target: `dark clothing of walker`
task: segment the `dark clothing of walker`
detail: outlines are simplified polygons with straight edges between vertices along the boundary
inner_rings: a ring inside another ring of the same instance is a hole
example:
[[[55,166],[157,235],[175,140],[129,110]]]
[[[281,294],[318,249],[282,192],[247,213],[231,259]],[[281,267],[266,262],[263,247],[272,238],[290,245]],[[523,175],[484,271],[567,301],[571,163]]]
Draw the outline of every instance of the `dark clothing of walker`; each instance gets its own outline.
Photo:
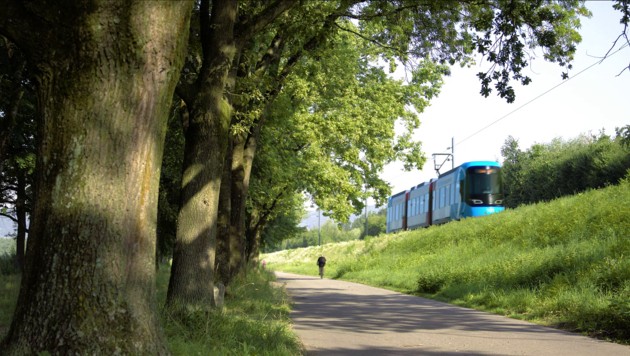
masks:
[[[320,256],[317,261],[317,265],[319,266],[319,272],[320,278],[323,278],[324,272],[324,267],[326,263],[326,259],[324,256]]]

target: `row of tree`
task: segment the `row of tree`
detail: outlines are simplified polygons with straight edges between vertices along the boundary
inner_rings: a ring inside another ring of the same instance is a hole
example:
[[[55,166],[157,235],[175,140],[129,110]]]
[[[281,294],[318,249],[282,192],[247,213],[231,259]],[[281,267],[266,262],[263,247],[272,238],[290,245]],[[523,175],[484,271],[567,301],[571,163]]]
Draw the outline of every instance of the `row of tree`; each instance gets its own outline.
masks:
[[[508,101],[514,101],[513,80],[527,85],[529,78],[523,74],[531,47],[542,48],[546,59],[569,67],[577,41],[579,16],[588,14],[580,1],[368,1],[358,0],[312,1],[274,0],[127,1],[93,0],[77,1],[7,0],[0,2],[0,33],[3,37],[2,72],[2,164],[3,180],[16,187],[5,196],[14,212],[30,206],[30,228],[19,298],[12,325],[0,348],[2,354],[27,354],[47,351],[54,354],[95,353],[167,354],[155,310],[155,266],[160,246],[169,246],[168,235],[174,239],[167,305],[177,310],[203,310],[212,306],[215,280],[227,284],[257,255],[264,229],[279,216],[302,205],[300,194],[307,191],[318,206],[341,221],[362,208],[368,195],[382,203],[390,189],[378,176],[385,164],[398,158],[411,167],[424,163],[419,143],[411,141],[411,132],[420,125],[417,115],[438,92],[448,64],[469,62],[476,51],[482,54],[492,66],[480,76],[483,96],[494,90]],[[409,69],[407,81],[393,80],[388,74],[399,62]],[[25,140],[22,147],[35,146],[34,154],[21,154],[15,141],[20,134]],[[9,170],[30,167],[32,183]],[[615,3],[627,24],[628,2],[621,0]],[[397,123],[407,129],[403,135],[394,134]]]
[[[512,137],[508,138],[502,148],[504,185],[506,196],[505,202],[507,207],[516,207],[520,205],[552,200],[562,196],[571,195],[591,189],[596,189],[609,185],[616,184],[630,172],[630,125],[622,128],[618,128],[615,136],[611,137],[603,133],[597,135],[583,135],[568,142],[558,138],[547,144],[536,144],[523,152],[518,146],[518,141]]]

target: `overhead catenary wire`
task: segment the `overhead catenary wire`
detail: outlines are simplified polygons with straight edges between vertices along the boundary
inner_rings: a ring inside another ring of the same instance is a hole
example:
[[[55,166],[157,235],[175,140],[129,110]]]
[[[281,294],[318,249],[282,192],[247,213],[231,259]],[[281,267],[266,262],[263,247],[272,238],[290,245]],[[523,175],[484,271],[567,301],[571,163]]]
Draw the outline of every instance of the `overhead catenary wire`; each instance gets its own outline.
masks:
[[[628,46],[628,44],[624,44],[624,45],[614,52],[610,53],[605,58],[599,59],[594,63],[566,79],[542,93],[526,102],[513,110],[504,115],[470,135],[459,141],[454,144],[454,147],[464,142],[480,133],[511,115],[528,105],[544,96],[550,92],[563,85],[590,69],[616,54]]]

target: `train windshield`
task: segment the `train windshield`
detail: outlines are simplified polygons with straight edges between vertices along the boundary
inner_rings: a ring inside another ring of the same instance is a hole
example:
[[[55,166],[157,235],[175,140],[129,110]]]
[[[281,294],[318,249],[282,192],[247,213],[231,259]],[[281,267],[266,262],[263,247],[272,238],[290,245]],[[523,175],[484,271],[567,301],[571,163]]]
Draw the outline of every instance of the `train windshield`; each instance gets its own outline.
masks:
[[[501,176],[501,168],[497,167],[471,167],[466,170],[466,192],[469,203],[473,205],[501,205],[503,202],[503,192]]]
[[[467,169],[467,193],[470,195],[502,195],[502,181],[499,167],[471,167]]]

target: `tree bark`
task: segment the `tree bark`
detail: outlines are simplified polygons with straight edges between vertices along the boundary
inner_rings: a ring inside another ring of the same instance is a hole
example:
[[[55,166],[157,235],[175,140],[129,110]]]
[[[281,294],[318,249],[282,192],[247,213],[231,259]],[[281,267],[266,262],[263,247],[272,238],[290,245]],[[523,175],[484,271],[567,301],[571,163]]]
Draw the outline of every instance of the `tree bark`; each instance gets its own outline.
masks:
[[[40,117],[34,208],[27,250],[27,263],[11,328],[1,347],[2,354],[30,354],[44,352],[55,354],[167,354],[158,323],[155,306],[155,253],[158,183],[168,111],[185,53],[192,1],[163,2],[137,1],[122,2],[96,1],[87,6],[73,1],[38,2],[5,1],[0,7],[13,21],[0,21],[0,30],[9,35],[24,51],[37,79]]]
[[[201,33],[204,62],[198,81],[198,90],[194,99],[189,126],[187,130],[183,171],[181,200],[173,262],[167,297],[167,305],[174,307],[208,308],[214,304],[213,296],[216,236],[219,197],[224,161],[227,147],[231,114],[231,107],[223,96],[229,70],[235,53],[234,30],[238,6],[238,0],[213,0],[212,5],[212,13],[209,18],[209,0],[203,0],[200,7]]]
[[[230,264],[231,278],[244,271],[249,260],[248,245],[249,238],[246,234],[246,203],[249,192],[249,187],[254,158],[256,150],[258,137],[264,120],[260,119],[252,128],[252,132],[247,138],[241,137],[234,142],[233,156],[231,174],[231,217],[230,221],[231,225],[230,234]]]
[[[230,271],[230,280],[237,275],[243,270],[245,258],[244,214],[245,210],[245,202],[247,191],[245,185],[245,164],[243,155],[244,151],[245,139],[244,135],[238,135],[233,138],[232,156],[230,174],[231,193],[230,198],[231,202],[229,239],[230,243],[230,257],[229,261]]]
[[[231,279],[230,266],[230,238],[233,234],[230,234],[231,225],[230,221],[231,203],[231,169],[226,168],[231,166],[232,154],[226,154],[220,193],[218,212],[216,258],[215,262],[216,280],[221,281],[225,287],[229,285]],[[230,137],[228,147],[228,152],[231,151],[233,142],[232,137]]]

